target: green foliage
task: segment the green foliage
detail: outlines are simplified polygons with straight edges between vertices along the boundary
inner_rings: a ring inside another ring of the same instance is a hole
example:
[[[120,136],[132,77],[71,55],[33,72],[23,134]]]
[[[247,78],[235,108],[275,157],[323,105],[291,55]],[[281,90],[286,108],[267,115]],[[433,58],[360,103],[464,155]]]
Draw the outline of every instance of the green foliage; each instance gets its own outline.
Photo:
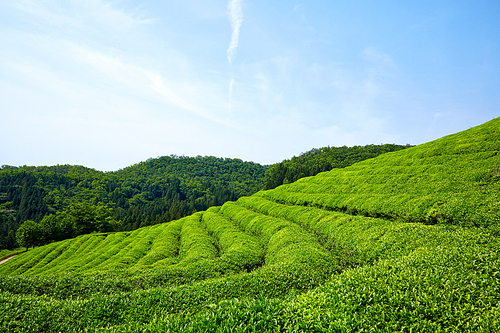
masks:
[[[44,242],[42,230],[39,224],[35,222],[30,220],[26,220],[16,231],[16,239],[18,244],[23,247],[31,247],[39,245]]]
[[[203,265],[204,260],[213,260],[213,241],[221,245],[224,232],[240,232],[244,226],[255,235],[243,233],[257,244],[260,236],[269,240],[264,242],[266,263],[248,273],[231,274],[221,278],[177,281],[161,279],[169,270],[159,269],[123,271],[87,266],[87,272],[50,275],[33,274],[35,266],[22,275],[4,275],[0,283],[0,301],[5,319],[0,323],[7,332],[16,328],[25,330],[72,331],[91,327],[117,331],[245,331],[253,328],[268,331],[300,332],[342,330],[399,330],[472,332],[477,331],[495,331],[498,327],[498,303],[500,299],[498,238],[484,231],[463,228],[392,222],[317,209],[274,204],[257,197],[255,203],[248,202],[254,197],[242,199],[247,207],[254,206],[256,216],[239,204],[225,204],[219,213],[210,212],[162,225],[140,229],[127,236],[123,233],[97,252],[109,251],[129,236],[137,241],[147,234],[160,235],[159,229],[179,224],[186,225],[183,232],[192,234],[209,247],[186,244],[186,252],[178,256],[186,258],[188,251],[199,251],[201,257],[197,264],[205,270],[215,269],[216,265]],[[337,255],[321,246],[318,240],[292,221],[284,220],[277,229],[273,226],[279,222],[266,214],[271,211],[275,215],[289,215],[306,222],[315,214],[317,222],[310,222],[311,229],[322,230],[327,241],[334,242],[338,253],[348,253],[352,269],[342,270]],[[51,254],[65,248],[82,248],[82,242],[100,235],[85,235],[75,239],[28,251],[24,256],[33,255],[31,262],[41,263]],[[212,238],[200,230],[200,217],[218,228],[212,232]],[[245,221],[235,220],[240,224],[228,224],[237,214],[253,216]],[[183,267],[190,277],[195,272],[187,261]],[[23,257],[18,256],[0,267],[12,266]],[[123,260],[123,254],[116,253],[116,260]],[[60,261],[60,265],[67,266],[67,261]],[[88,255],[79,251],[79,257]],[[255,209],[257,205],[268,208]]]
[[[7,235],[0,235],[0,251],[7,250],[13,250],[17,248],[18,246],[15,234],[15,230],[10,230]]]
[[[0,261],[3,259],[5,259],[16,255],[26,250],[25,248],[16,248],[11,250],[9,249],[0,250]]]
[[[106,173],[79,166],[61,165],[49,167],[19,167],[3,166],[0,170],[0,245],[11,248],[16,246],[7,235],[12,230],[16,230],[22,222],[28,219],[40,222],[46,217],[52,214],[65,211],[72,203],[107,204],[114,208],[113,220],[122,221],[120,230],[132,230],[141,227],[171,221],[208,208],[254,193],[263,188],[273,188],[284,183],[289,183],[306,176],[312,176],[319,172],[348,166],[354,163],[380,154],[405,148],[404,146],[386,144],[378,146],[328,148],[314,149],[299,156],[268,167],[251,162],[244,162],[238,159],[207,157],[166,156],[148,160],[115,172]],[[63,239],[72,233],[76,235],[72,230],[63,230],[63,234],[47,235],[48,239]],[[46,221],[46,231],[50,231],[54,221]]]
[[[109,331],[114,332],[424,332],[500,332],[500,226],[498,206],[499,123],[498,119],[479,127],[423,145],[388,154],[341,169],[326,172],[206,210],[170,222],[128,231],[87,234],[31,249],[0,265],[0,330],[7,332]],[[131,190],[131,198],[138,194]]]
[[[84,202],[80,203],[71,203],[68,208],[63,211],[56,214],[47,216],[42,219],[41,225],[45,227],[45,232],[51,235],[51,238],[46,237],[47,240],[57,240],[74,237],[78,235],[94,232],[100,232],[115,231],[120,229],[120,223],[113,219],[113,210],[107,206],[101,203],[94,205]]]
[[[322,173],[311,179],[302,179],[290,185],[258,194],[272,201],[289,204],[320,207],[325,209],[396,220],[419,222],[429,224],[444,223],[468,226],[498,228],[500,220],[500,178],[497,174],[500,163],[500,142],[495,138],[500,137],[500,128],[497,119],[481,126],[425,144],[393,153],[384,154],[373,159],[361,162],[346,168]]]
[[[321,172],[329,171],[336,168],[343,168],[364,160],[372,158],[384,153],[396,151],[410,147],[410,145],[405,146],[392,144],[386,144],[382,145],[373,145],[346,147],[325,147],[308,151],[292,158],[270,166],[266,172],[265,189],[273,189],[280,185],[292,183],[301,178],[315,175]]]
[[[171,221],[215,205],[220,205],[229,200],[234,200],[243,195],[250,195],[263,187],[264,173],[267,167],[251,162],[244,162],[238,159],[226,159],[211,157],[197,157],[172,156],[153,159],[113,172],[106,173],[83,167],[66,165],[49,167],[15,167],[3,166],[0,170],[0,246],[15,247],[8,235],[11,230],[16,230],[22,222],[28,219],[39,222],[55,213],[63,213],[69,209],[74,209],[68,214],[77,216],[73,204],[106,205],[113,208],[112,220],[121,221],[120,230],[132,230],[141,227]],[[61,230],[54,230],[55,221],[46,220],[44,229],[48,240],[59,240],[93,230],[116,230],[117,224],[111,227],[103,225],[99,227],[77,223],[80,230],[73,230],[75,223],[71,221]],[[80,221],[84,221],[86,217],[82,216]]]
[[[148,160],[115,172],[106,173],[79,166],[61,165],[49,167],[17,167],[3,166],[0,170],[0,246],[11,248],[16,246],[13,235],[9,238],[9,232],[17,229],[22,222],[28,219],[38,222],[51,215],[66,211],[73,203],[100,204],[108,205],[114,208],[113,220],[121,221],[120,230],[132,230],[145,226],[171,221],[243,196],[250,195],[265,187],[270,188],[327,170],[348,166],[355,162],[376,156],[382,153],[401,149],[406,147],[394,145],[351,147],[313,149],[309,152],[269,167],[236,159],[205,157],[166,156]],[[90,228],[80,225],[83,229],[79,231],[72,230],[70,221],[64,230],[53,230],[56,222],[49,219],[44,221],[44,232],[47,240],[58,240],[79,234]],[[112,228],[96,228],[100,230],[116,230]]]
[[[113,210],[101,203],[97,205],[93,205],[85,203],[73,203],[65,210],[56,214],[45,216],[40,223],[29,220],[25,221],[19,228],[16,233],[17,243],[25,247],[35,246],[73,237],[83,234],[94,232],[114,231],[120,229],[120,223],[112,219]]]

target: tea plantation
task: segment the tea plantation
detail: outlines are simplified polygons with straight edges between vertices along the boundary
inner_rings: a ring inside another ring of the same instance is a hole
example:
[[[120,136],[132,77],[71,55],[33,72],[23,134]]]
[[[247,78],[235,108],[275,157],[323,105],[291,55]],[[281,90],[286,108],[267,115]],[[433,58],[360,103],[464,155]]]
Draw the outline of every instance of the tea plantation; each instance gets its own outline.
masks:
[[[89,234],[31,249],[0,265],[0,332],[68,332],[72,331],[153,332],[499,332],[500,325],[500,122],[499,118],[478,127],[425,144],[369,159],[346,168],[329,171],[247,197],[173,221],[127,232]]]

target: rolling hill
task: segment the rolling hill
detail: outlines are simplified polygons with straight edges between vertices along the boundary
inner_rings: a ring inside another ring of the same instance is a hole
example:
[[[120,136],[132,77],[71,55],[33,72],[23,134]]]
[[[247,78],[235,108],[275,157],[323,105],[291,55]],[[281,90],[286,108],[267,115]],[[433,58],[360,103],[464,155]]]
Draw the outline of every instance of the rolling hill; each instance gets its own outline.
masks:
[[[80,235],[78,222],[70,231],[52,221],[62,219],[85,206],[90,216],[93,211],[106,209],[113,220],[111,231],[128,231],[142,227],[171,221],[241,197],[251,195],[267,186],[275,187],[284,183],[332,169],[345,167],[357,162],[388,152],[408,148],[400,145],[387,144],[349,147],[326,147],[312,150],[274,165],[267,166],[235,159],[206,156],[191,157],[172,155],[153,158],[113,172],[103,172],[81,166],[65,165],[35,167],[31,166],[16,167],[4,165],[0,169],[0,250],[16,249],[16,232],[23,223],[28,220],[44,225],[33,246]],[[109,231],[96,228],[89,231]]]
[[[7,332],[74,331],[153,332],[362,332],[371,331],[404,332],[495,332],[500,330],[500,117],[483,125],[421,145],[369,159],[342,169],[336,169],[252,195],[169,222],[125,232],[87,234],[29,250],[0,265],[0,329]]]

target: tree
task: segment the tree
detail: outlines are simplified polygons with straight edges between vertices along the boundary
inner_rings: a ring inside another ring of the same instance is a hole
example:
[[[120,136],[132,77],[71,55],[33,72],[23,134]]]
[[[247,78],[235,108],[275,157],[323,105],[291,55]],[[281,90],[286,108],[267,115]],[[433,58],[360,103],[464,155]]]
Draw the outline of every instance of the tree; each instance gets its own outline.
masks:
[[[9,249],[15,249],[18,245],[16,241],[15,232],[15,230],[10,230],[6,238],[6,248]]]
[[[16,232],[16,239],[19,246],[24,247],[30,247],[39,245],[44,243],[43,234],[41,227],[39,224],[31,220],[26,220],[18,229]]]
[[[60,224],[57,218],[57,214],[51,214],[53,215],[48,215],[44,217],[40,223],[40,227],[43,237],[46,242],[54,241],[58,241],[66,238],[70,238],[73,231],[67,232],[63,229],[63,225]],[[66,234],[70,234],[70,237],[67,237]]]
[[[0,249],[7,249],[11,250],[16,248],[18,246],[16,242],[15,234],[15,230],[10,230],[6,236],[0,236]]]

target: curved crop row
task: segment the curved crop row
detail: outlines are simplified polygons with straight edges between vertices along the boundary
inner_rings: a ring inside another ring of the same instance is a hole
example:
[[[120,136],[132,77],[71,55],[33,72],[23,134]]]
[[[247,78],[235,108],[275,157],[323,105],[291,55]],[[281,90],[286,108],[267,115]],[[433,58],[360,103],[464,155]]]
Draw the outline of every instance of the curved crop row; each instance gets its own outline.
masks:
[[[383,154],[371,160],[367,160],[346,168],[323,173],[311,178],[302,179],[292,184],[257,194],[274,201],[295,205],[313,206],[355,214],[431,224],[440,223],[497,228],[500,223],[500,148],[499,142],[484,144],[492,133],[500,137],[500,131],[496,121],[468,131],[468,136],[478,136],[466,144],[450,147],[457,140],[456,136],[445,137],[439,140],[393,153]],[[443,150],[443,146],[451,149]]]
[[[140,269],[157,266],[156,265],[162,266],[172,264],[177,262],[179,258],[177,258],[179,251],[180,236],[183,220],[177,220],[164,225],[157,225],[153,227],[159,232],[152,241],[152,245],[150,251],[145,256],[138,260],[134,268]]]
[[[113,328],[112,332],[127,332],[144,330],[150,332],[174,331],[191,332],[207,331],[228,332],[244,332],[251,329],[262,332],[356,332],[361,331],[424,332],[497,332],[500,327],[500,282],[498,276],[500,270],[499,239],[483,233],[456,228],[449,230],[445,228],[415,224],[416,229],[434,230],[435,234],[427,245],[418,247],[407,255],[381,260],[371,265],[349,270],[335,276],[327,283],[306,293],[282,298],[258,297],[247,299],[230,299],[193,314],[178,314],[160,317],[153,321],[142,324],[134,319]],[[437,246],[433,240],[444,239],[448,246]],[[394,240],[404,247],[407,241]]]
[[[88,246],[91,235],[83,235],[78,237],[72,242],[66,242],[68,245],[66,249],[60,255],[55,258],[49,263],[43,267],[43,274],[49,274],[57,272],[58,269],[65,265],[74,257],[74,258],[78,257],[78,252],[87,245]]]
[[[0,265],[0,331],[71,331],[98,330],[124,332],[140,331],[225,332],[270,331],[295,332],[400,331],[409,332],[495,332],[500,330],[500,296],[499,179],[500,118],[477,128],[432,142],[319,175],[198,213],[176,221],[127,233],[95,234],[30,250]]]
[[[209,212],[204,212],[202,221],[207,229],[218,241],[218,246],[220,250],[220,259],[229,263],[239,268],[250,271],[263,264],[264,252],[260,238],[243,232],[230,221],[217,213]]]
[[[338,230],[338,241],[345,245],[351,245],[356,255],[372,259],[373,265],[366,265],[337,274],[322,266],[315,251],[302,252],[301,243],[294,244],[293,239],[302,232],[294,222],[269,236],[268,250],[275,245],[282,261],[274,261],[248,273],[230,275],[220,279],[210,279],[182,285],[106,294],[95,293],[79,299],[38,298],[25,292],[19,295],[8,293],[1,283],[0,303],[2,314],[16,319],[0,321],[0,327],[8,331],[16,327],[27,327],[22,323],[30,322],[32,330],[82,330],[97,321],[99,327],[121,331],[184,331],[217,330],[217,324],[228,331],[234,331],[238,325],[251,323],[262,330],[308,331],[359,330],[363,328],[404,330],[403,325],[414,330],[444,331],[451,317],[456,331],[491,331],[498,327],[497,317],[500,298],[498,238],[483,231],[452,227],[393,222],[365,217],[355,217],[350,220],[330,220],[331,225]],[[229,204],[220,211],[231,212],[233,217],[246,209],[239,204]],[[271,221],[271,217],[255,213],[252,226],[266,228],[266,223],[258,223],[259,216],[266,221]],[[306,294],[286,296],[290,290],[306,290],[319,287]],[[220,300],[251,297],[255,300],[237,300],[219,303]],[[255,316],[258,312],[273,314],[268,317]],[[323,252],[322,247],[314,247],[314,240],[310,247]],[[35,310],[37,314],[31,322],[26,316],[33,316]],[[263,202],[259,197],[260,205],[275,206]],[[12,277],[12,282],[19,281],[19,277]],[[30,309],[36,300],[36,310]],[[276,206],[275,211],[287,208]],[[216,217],[209,213],[207,220]]]
[[[180,242],[181,241],[179,256],[182,258],[179,264],[189,264],[199,260],[208,259],[213,259],[219,255],[219,251],[215,243],[215,239],[209,235],[208,231],[201,225],[201,215],[197,213],[185,219],[187,220],[182,225]]]
[[[24,285],[25,293],[54,295],[60,297],[70,294],[72,289],[74,294],[87,297],[95,293],[109,294],[115,291],[124,291],[168,285],[175,286],[213,278],[241,273],[255,272],[242,280],[235,275],[235,279],[239,281],[250,279],[256,283],[263,276],[282,277],[282,285],[301,289],[317,285],[327,279],[335,272],[341,271],[337,259],[318,240],[314,233],[308,231],[295,222],[251,212],[239,204],[228,203],[219,209],[196,214],[164,225],[145,228],[129,233],[87,236],[85,243],[81,237],[73,240],[74,244],[69,240],[53,244],[74,250],[77,242],[80,247],[94,239],[100,239],[87,253],[81,253],[77,262],[73,256],[68,256],[68,262],[60,261],[59,266],[48,266],[48,272],[58,272],[58,275],[43,274],[46,278],[40,276],[11,278],[12,284],[5,283],[1,290],[21,291],[20,285]],[[159,260],[146,266],[138,264],[151,253],[160,239],[171,243],[166,247],[171,255],[166,257],[158,256]],[[125,254],[136,248],[143,250],[146,246],[149,250],[148,254],[130,262],[128,270],[116,263],[122,263],[128,258]],[[250,218],[245,221],[235,218],[239,214]],[[30,250],[24,256],[34,255],[39,251]],[[69,274],[79,262],[81,267]],[[171,256],[177,247],[178,251],[176,257]],[[92,258],[96,251],[101,254]],[[66,287],[62,293],[59,288]]]

